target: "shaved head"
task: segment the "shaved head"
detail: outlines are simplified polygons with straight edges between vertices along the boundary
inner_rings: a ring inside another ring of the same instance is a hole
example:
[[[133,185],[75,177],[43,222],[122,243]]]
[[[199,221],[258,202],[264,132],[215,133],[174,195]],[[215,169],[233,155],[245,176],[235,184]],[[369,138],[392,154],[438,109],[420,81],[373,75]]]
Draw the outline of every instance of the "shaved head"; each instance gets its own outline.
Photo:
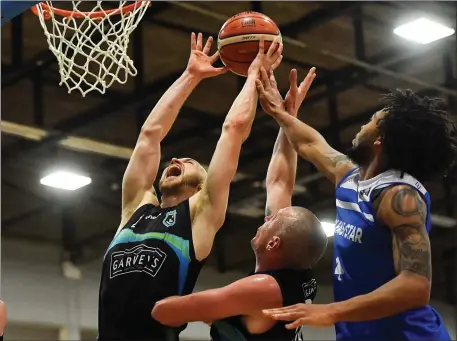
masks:
[[[310,211],[301,207],[288,207],[287,214],[282,219],[281,225],[277,233],[281,240],[282,244],[282,252],[284,259],[290,267],[298,269],[304,269],[313,267],[320,259],[326,250],[327,242],[327,237],[323,228],[318,218]]]

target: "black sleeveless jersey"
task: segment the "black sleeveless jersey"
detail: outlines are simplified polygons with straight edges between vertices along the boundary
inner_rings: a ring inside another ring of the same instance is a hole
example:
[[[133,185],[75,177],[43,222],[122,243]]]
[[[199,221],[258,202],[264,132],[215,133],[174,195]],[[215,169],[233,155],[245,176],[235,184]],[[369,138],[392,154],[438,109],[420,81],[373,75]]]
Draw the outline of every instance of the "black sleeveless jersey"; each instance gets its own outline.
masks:
[[[294,331],[286,329],[285,326],[288,322],[278,321],[271,329],[264,333],[260,334],[250,334],[242,322],[242,316],[235,316],[214,322],[211,326],[211,337],[213,341],[302,341],[300,328]],[[311,303],[315,297],[317,292],[317,283],[313,275],[311,270],[299,271],[285,269],[281,270],[258,272],[250,275],[265,274],[270,275],[276,280],[280,287],[283,299],[283,306],[287,306],[302,303]]]
[[[173,341],[178,340],[178,334],[186,327],[174,328],[165,327],[151,317],[151,312],[156,302],[170,296],[183,295],[191,293],[203,264],[196,260],[193,243],[189,204],[187,200],[173,207],[162,208],[147,204],[137,209],[128,222],[115,237],[109,246],[104,257],[99,297],[98,341],[125,340],[138,340]]]

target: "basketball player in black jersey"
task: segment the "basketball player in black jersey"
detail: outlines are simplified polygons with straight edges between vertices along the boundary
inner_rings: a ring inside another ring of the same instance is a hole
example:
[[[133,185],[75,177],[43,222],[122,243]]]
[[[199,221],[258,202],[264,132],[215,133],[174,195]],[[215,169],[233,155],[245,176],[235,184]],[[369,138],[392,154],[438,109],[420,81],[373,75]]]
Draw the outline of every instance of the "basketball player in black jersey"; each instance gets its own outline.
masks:
[[[317,284],[310,269],[320,258],[324,252],[327,244],[327,238],[318,219],[309,211],[303,208],[290,207],[295,180],[297,156],[282,130],[280,130],[266,177],[267,205],[265,223],[260,227],[251,242],[256,258],[255,271],[249,276],[222,288],[209,290],[185,296],[168,298],[157,303],[152,313],[153,317],[165,324],[178,325],[193,321],[214,321],[211,326],[211,336],[214,341],[282,340],[286,341],[299,340],[300,336],[295,331],[287,330],[282,322],[278,323],[262,315],[262,309],[298,303],[311,303],[316,294]],[[295,106],[291,101],[293,95],[286,96],[286,102],[291,114],[296,115]],[[307,80],[309,89],[312,81],[310,76]]]
[[[0,301],[0,341],[3,341],[4,329],[6,325],[7,314],[6,313],[6,308],[4,303],[1,299]]]
[[[257,98],[255,83],[261,66],[270,69],[277,67],[281,61],[282,45],[277,41],[273,42],[268,52],[264,53],[264,41],[259,44],[259,53],[251,65],[245,85],[233,104],[225,120],[220,137],[207,174],[198,162],[189,158],[173,159],[163,173],[159,184],[162,195],[159,203],[153,184],[158,172],[162,140],[167,134],[185,100],[202,79],[222,74],[225,70],[212,67],[218,56],[208,57],[212,38],[203,46],[201,33],[197,37],[192,32],[191,41],[191,55],[185,72],[165,93],[152,111],[144,124],[123,179],[122,196],[122,214],[120,226],[104,257],[99,300],[99,341],[114,340],[178,340],[178,334],[184,327],[170,329],[162,325],[151,317],[151,312],[156,302],[170,296],[188,294],[192,291],[203,262],[211,250],[215,234],[222,225],[226,214],[230,184],[236,172],[242,143],[247,138],[256,112]]]

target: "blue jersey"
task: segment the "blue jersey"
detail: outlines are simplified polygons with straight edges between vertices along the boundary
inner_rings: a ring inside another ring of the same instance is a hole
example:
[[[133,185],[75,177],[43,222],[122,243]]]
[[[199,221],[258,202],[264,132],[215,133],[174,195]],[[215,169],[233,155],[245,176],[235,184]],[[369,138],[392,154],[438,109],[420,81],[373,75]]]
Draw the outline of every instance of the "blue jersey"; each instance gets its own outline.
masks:
[[[356,296],[370,293],[396,277],[394,265],[392,245],[392,236],[390,230],[376,221],[376,216],[373,205],[373,201],[382,190],[389,186],[400,184],[408,185],[417,190],[423,197],[427,206],[427,214],[426,229],[430,233],[430,197],[423,185],[410,175],[406,174],[402,177],[399,171],[390,170],[368,180],[360,180],[359,168],[349,171],[336,187],[336,203],[337,213],[334,240],[333,280],[334,298],[336,302],[346,300]],[[362,322],[340,322],[335,325],[337,340],[393,340],[397,341],[404,340],[451,340],[441,317],[430,305],[407,311],[407,312],[378,320]]]

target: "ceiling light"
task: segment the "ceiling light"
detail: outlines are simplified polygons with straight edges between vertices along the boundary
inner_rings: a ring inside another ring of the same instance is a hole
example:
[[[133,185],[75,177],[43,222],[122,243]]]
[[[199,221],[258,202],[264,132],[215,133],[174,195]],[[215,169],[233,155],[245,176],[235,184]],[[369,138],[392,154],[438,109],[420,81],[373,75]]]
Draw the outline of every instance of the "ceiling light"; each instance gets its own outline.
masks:
[[[433,21],[423,18],[421,18],[416,20],[400,26],[394,29],[394,34],[398,35],[406,39],[417,42],[423,44],[427,44],[440,39],[453,35],[455,32],[455,30]]]
[[[335,224],[333,223],[325,222],[321,222],[321,224],[327,237],[330,237],[334,235],[335,228]]]
[[[59,171],[48,175],[42,178],[39,182],[43,185],[61,189],[68,190],[75,190],[85,186],[91,183],[91,178],[68,172],[63,171]]]

